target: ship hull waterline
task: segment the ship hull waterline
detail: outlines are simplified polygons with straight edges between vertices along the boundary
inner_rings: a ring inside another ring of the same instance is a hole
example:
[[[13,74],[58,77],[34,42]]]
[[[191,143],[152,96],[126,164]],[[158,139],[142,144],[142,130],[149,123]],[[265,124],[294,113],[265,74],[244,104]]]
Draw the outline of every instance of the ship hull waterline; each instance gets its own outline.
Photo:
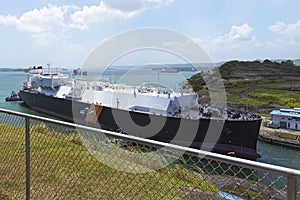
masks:
[[[225,120],[221,133],[218,139],[212,143],[205,140],[208,128],[210,123],[220,123],[215,119],[210,119],[202,118],[198,120],[185,119],[155,115],[151,115],[151,120],[149,114],[101,106],[101,111],[97,117],[97,123],[87,122],[86,117],[82,112],[90,108],[91,104],[78,101],[74,101],[21,90],[19,94],[27,106],[34,110],[75,123],[86,125],[113,131],[122,131],[132,135],[159,141],[186,146],[198,149],[209,150],[218,153],[232,155],[243,158],[254,160],[261,156],[256,151],[257,140],[261,122],[261,119],[255,119],[246,121],[240,120]],[[114,116],[123,116],[130,116],[132,121],[141,126],[146,126],[150,123],[157,121],[158,123],[165,120],[163,127],[154,135],[150,133],[142,132],[138,132],[127,124],[128,118],[118,117],[117,123]],[[196,132],[189,133],[188,128],[186,132],[182,133],[182,131],[178,134],[180,124],[184,124],[191,127],[197,127]],[[118,126],[122,123],[122,127]],[[194,138],[191,140],[188,138]]]

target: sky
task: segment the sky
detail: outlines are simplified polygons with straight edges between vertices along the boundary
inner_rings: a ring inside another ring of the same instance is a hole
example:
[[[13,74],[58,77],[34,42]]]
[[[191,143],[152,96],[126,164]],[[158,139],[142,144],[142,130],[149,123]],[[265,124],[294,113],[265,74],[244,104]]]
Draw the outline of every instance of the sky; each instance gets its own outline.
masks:
[[[282,59],[300,59],[300,17],[299,13],[300,1],[284,0],[206,0],[202,1],[196,0],[78,0],[71,1],[65,0],[32,0],[28,1],[14,0],[6,1],[0,0],[0,67],[26,67],[36,65],[45,65],[50,61],[54,66],[69,67],[77,67],[81,65],[94,49],[110,38],[128,31],[148,27],[152,27],[174,31],[189,38],[201,46],[213,62],[233,60]],[[134,58],[124,60],[124,64],[136,64]],[[172,62],[172,60],[166,58],[166,62]]]

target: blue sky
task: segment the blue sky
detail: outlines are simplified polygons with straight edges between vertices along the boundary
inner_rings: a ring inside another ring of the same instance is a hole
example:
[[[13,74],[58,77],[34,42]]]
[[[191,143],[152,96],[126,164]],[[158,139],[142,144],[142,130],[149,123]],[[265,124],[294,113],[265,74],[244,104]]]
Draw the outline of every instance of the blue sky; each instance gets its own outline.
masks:
[[[156,27],[174,30],[194,40],[204,49],[214,62],[224,61],[236,59],[242,60],[269,59],[295,59],[300,58],[300,28],[299,1],[283,0],[267,0],[263,1],[257,0],[207,0],[203,1],[195,0],[94,0],[77,0],[73,1],[61,0],[54,0],[50,1],[40,0],[23,1],[19,0],[4,1],[0,0],[0,67],[26,67],[39,64],[44,65],[48,60],[55,66],[71,67],[80,66],[92,51],[105,40],[123,32],[145,27]]]

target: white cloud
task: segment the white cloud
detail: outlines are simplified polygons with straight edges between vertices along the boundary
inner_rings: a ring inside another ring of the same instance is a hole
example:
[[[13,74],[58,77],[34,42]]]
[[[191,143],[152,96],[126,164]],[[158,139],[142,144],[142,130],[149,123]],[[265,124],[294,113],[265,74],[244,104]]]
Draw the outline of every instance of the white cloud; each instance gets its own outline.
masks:
[[[101,23],[115,19],[127,19],[131,18],[148,9],[153,7],[158,8],[163,5],[167,5],[173,2],[175,0],[121,0],[123,1],[117,0],[108,0],[110,1],[103,0],[105,1],[100,1],[100,5],[85,6],[80,10],[77,11],[70,16],[72,23],[70,27],[81,29],[85,29],[89,28],[90,24]]]
[[[35,33],[41,33],[49,31],[58,30],[60,30],[65,27],[65,15],[67,12],[71,7],[72,6],[65,6],[59,7],[51,5],[46,6],[40,9],[34,9],[30,11],[23,13],[18,19],[16,16],[12,16],[10,15],[6,16],[0,15],[0,23],[6,25],[12,25],[16,26],[17,29],[28,32]]]
[[[174,2],[174,0],[142,0],[143,6],[144,8],[153,7],[157,7],[157,8],[162,6],[164,5],[168,5]]]
[[[246,23],[240,26],[233,25],[231,28],[231,30],[229,34],[230,35],[228,35],[231,40],[251,40],[252,38],[252,34],[251,36],[253,28],[249,26],[250,25]]]
[[[69,6],[65,6],[59,7],[51,5],[46,6],[48,7],[44,7],[40,9],[35,9],[27,12],[22,15],[18,20],[17,28],[21,30],[22,30],[35,33],[41,33],[49,31],[53,31],[62,30],[65,26],[65,15],[67,12],[71,7]]]
[[[133,17],[151,7],[159,7],[162,5],[167,5],[173,2],[173,0],[131,0],[117,1],[112,0],[111,4],[119,5],[119,7],[113,7],[105,3],[107,1],[99,1],[98,5],[83,6],[82,8],[74,5],[65,5],[59,6],[50,4],[41,8],[37,8],[24,13],[19,17],[11,15],[0,15],[0,25],[8,25],[15,26],[18,30],[30,33],[32,37],[35,40],[34,45],[49,45],[54,40],[58,40],[64,37],[63,34],[71,28],[80,29],[88,29],[92,24],[105,23],[117,19],[128,19]],[[130,10],[124,9],[127,2],[132,3],[134,9]]]
[[[144,10],[148,8],[156,7],[157,8],[161,7],[161,6],[170,4],[175,0],[120,0],[103,0],[106,4],[112,8],[114,8],[125,11]]]
[[[283,33],[285,30],[287,26],[285,23],[281,22],[277,22],[276,24],[269,26],[269,27],[268,29],[273,32],[278,33]]]
[[[88,29],[90,24],[98,23],[102,23],[116,18],[127,19],[132,17],[138,14],[138,11],[132,11],[128,12],[126,11],[122,11],[118,9],[114,9],[108,6],[103,2],[101,1],[99,5],[85,6],[82,9],[75,12],[70,16],[70,18],[72,22],[69,26],[73,28],[84,29]]]
[[[224,44],[232,43],[234,42],[249,41],[253,41],[253,39],[254,39],[252,34],[253,28],[249,26],[248,22],[243,24],[239,26],[235,25],[234,24],[231,28],[230,32],[227,34],[216,37],[214,40],[215,43]]]
[[[66,20],[67,16],[69,10],[73,10],[77,8],[74,6],[57,6],[48,4],[48,5],[43,7],[39,9],[35,9],[28,11],[24,13],[19,17],[8,15],[6,16],[0,15],[0,24],[6,25],[10,25],[15,26],[18,30],[27,32],[31,33],[32,38],[35,40],[34,44],[40,46],[49,45],[53,39],[57,39],[61,37],[67,28]]]
[[[14,16],[8,15],[6,16],[0,15],[0,24],[9,25],[16,25],[18,23],[18,19]]]
[[[268,29],[273,32],[278,34],[284,38],[280,39],[286,43],[288,43],[295,44],[300,43],[300,21],[299,19],[296,23],[288,24],[287,24],[283,22],[277,22],[277,23],[270,26],[269,27]]]
[[[223,61],[226,59],[238,59],[253,58],[258,57],[258,49],[261,49],[262,43],[256,39],[253,33],[253,28],[247,23],[240,25],[232,25],[229,31],[228,29],[228,33],[222,35],[218,35],[214,37],[202,38],[196,37],[192,39],[197,42],[214,62]]]

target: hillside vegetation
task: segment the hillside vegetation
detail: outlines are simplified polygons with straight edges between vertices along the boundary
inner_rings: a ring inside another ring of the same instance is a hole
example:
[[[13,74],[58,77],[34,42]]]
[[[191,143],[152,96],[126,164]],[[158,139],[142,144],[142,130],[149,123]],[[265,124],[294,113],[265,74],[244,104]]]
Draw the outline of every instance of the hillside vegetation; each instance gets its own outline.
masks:
[[[268,113],[270,110],[283,107],[300,107],[300,66],[296,66],[293,62],[289,60],[280,62],[273,62],[269,60],[263,61],[233,61],[227,62],[212,71],[214,73],[208,73],[202,72],[193,76],[188,80],[195,92],[199,93],[200,99],[200,103],[209,103],[210,100],[208,90],[203,77],[207,80],[214,79],[213,75],[218,69],[224,84],[227,97],[227,106],[232,108],[245,109],[258,112]]]
[[[300,68],[294,65],[292,61],[284,61],[280,63],[266,60],[262,62],[258,61],[249,62],[251,61],[231,61],[223,64],[219,69],[223,79],[229,80],[230,79],[247,79],[251,80],[268,79],[289,78],[294,79],[300,79],[299,77],[294,76],[300,75]]]

